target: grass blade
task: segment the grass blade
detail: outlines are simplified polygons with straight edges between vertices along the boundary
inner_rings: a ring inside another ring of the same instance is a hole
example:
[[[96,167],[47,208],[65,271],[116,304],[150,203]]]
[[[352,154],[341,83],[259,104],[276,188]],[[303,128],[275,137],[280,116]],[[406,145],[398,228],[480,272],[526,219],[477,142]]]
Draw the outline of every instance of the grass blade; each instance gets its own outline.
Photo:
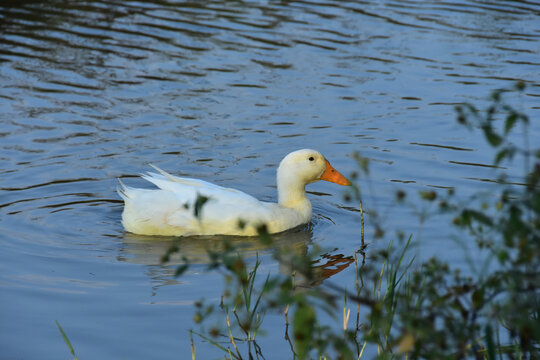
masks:
[[[72,346],[66,334],[57,320],[56,323],[56,324],[67,346],[74,358],[74,360],[78,360],[78,359]]]
[[[193,335],[194,334],[198,336],[212,345],[218,348],[236,359],[242,359],[239,357],[237,357],[237,355],[231,353],[230,349],[226,348],[215,341],[207,337],[200,333],[193,331]]]

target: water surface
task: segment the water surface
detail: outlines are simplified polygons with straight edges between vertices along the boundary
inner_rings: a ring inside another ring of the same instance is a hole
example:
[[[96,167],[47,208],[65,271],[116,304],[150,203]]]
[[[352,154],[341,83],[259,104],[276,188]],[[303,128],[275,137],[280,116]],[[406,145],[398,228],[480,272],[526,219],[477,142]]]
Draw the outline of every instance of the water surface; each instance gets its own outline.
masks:
[[[492,156],[479,132],[471,132],[455,122],[454,105],[468,101],[484,107],[490,90],[525,81],[527,90],[513,102],[530,116],[532,123],[529,135],[533,146],[539,137],[540,6],[531,2],[507,1],[418,2],[396,1],[181,2],[171,1],[40,1],[4,2],[0,7],[0,282],[1,340],[2,358],[58,358],[70,356],[54,322],[62,323],[80,358],[187,358],[190,353],[188,331],[192,326],[193,302],[201,298],[218,301],[221,275],[204,271],[206,246],[219,246],[219,240],[209,238],[198,243],[183,239],[182,250],[197,263],[183,278],[173,278],[174,266],[162,266],[159,259],[171,242],[166,239],[145,239],[124,233],[120,223],[122,204],[116,192],[116,177],[133,186],[151,186],[136,177],[152,163],[172,173],[199,178],[240,189],[266,201],[275,200],[275,168],[287,152],[306,147],[319,149],[345,175],[359,169],[350,155],[356,150],[371,160],[370,179],[360,178],[366,211],[382,214],[389,233],[397,227],[418,237],[420,257],[438,254],[455,265],[464,263],[463,250],[449,239],[446,221],[435,219],[423,225],[420,238],[417,218],[410,212],[395,210],[391,205],[398,187],[413,194],[418,190],[455,188],[462,196],[489,188],[496,175],[491,166]],[[358,213],[354,205],[344,201],[342,188],[326,182],[308,186],[314,209],[314,223],[279,239],[304,251],[315,243],[328,249],[328,256],[349,257],[360,247]],[[289,358],[278,321],[270,322],[278,336],[268,336],[262,341],[264,349]],[[246,245],[246,255],[260,254],[264,271],[280,271],[265,249],[254,243]],[[326,281],[350,282],[354,275],[350,267]],[[368,215],[366,232],[371,248],[387,246],[372,240],[373,229]],[[521,164],[503,165],[513,178],[521,171]],[[201,358],[218,355],[202,345],[198,353]]]

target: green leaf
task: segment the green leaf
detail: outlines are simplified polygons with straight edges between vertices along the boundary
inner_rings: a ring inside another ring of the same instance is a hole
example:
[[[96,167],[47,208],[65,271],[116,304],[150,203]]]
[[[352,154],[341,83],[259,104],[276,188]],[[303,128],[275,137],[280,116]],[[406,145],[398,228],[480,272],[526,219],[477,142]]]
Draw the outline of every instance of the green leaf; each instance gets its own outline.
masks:
[[[484,290],[485,289],[481,288],[476,290],[472,293],[472,302],[475,309],[478,309],[482,307],[484,302]]]
[[[507,90],[503,89],[497,89],[493,91],[491,95],[491,99],[496,103],[500,102],[501,100],[501,95]]]
[[[56,324],[62,336],[70,351],[74,358],[74,360],[78,360],[78,359],[70,342],[66,334],[57,320],[56,323]]]
[[[458,112],[463,111],[463,107],[464,108],[474,115],[477,115],[479,111],[478,110],[473,104],[468,103],[464,103],[463,102],[462,107],[456,107],[456,109]]]
[[[494,132],[493,131],[491,126],[483,126],[484,134],[489,144],[495,147],[499,146],[502,142],[502,137]]]
[[[209,199],[210,198],[203,195],[198,194],[194,205],[194,214],[196,218],[199,218],[200,217],[202,208],[204,205]]]
[[[480,223],[490,226],[493,225],[493,222],[489,217],[482,213],[478,211],[474,210],[467,210],[471,218],[475,220]]]
[[[273,241],[273,239],[271,235],[268,230],[268,228],[266,224],[261,224],[256,228],[259,238],[259,239],[263,244],[268,245],[272,245]]]
[[[509,256],[508,252],[506,250],[502,250],[497,253],[497,257],[500,263],[503,264],[508,260]]]
[[[495,165],[499,165],[505,158],[512,159],[515,153],[515,148],[504,148],[496,154],[495,161]]]
[[[431,201],[435,200],[437,196],[437,193],[434,191],[420,191],[419,193],[422,199],[426,200]]]
[[[184,264],[180,266],[179,266],[176,270],[174,274],[175,277],[177,277],[183,274],[189,267],[189,265],[188,264]]]
[[[505,123],[504,130],[505,134],[508,134],[509,132],[513,127],[517,121],[518,119],[518,114],[515,112],[511,112],[507,117]]]

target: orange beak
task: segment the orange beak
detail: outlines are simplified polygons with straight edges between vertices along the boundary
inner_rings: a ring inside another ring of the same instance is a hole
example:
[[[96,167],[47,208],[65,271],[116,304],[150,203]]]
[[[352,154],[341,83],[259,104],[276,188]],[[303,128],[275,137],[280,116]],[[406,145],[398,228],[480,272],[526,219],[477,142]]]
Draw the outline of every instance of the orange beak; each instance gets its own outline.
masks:
[[[321,180],[323,180],[339,184],[340,185],[350,186],[351,182],[331,166],[327,159],[326,161],[326,169],[322,175],[320,179]]]

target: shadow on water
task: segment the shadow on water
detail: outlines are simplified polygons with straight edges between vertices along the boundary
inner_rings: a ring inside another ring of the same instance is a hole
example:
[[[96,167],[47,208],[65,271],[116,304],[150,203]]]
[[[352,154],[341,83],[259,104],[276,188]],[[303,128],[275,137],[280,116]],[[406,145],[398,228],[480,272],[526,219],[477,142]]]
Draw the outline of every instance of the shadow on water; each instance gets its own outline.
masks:
[[[269,247],[256,237],[228,236],[193,236],[176,238],[172,237],[162,237],[138,235],[126,232],[123,237],[123,244],[118,259],[123,261],[147,265],[163,265],[163,256],[174,246],[178,250],[172,253],[166,265],[178,265],[187,262],[191,264],[210,264],[213,260],[210,253],[220,253],[232,248],[247,259],[271,254],[274,249],[287,249],[298,254],[304,254],[307,250],[312,241],[313,233],[310,226],[303,226],[274,236],[274,247]]]

